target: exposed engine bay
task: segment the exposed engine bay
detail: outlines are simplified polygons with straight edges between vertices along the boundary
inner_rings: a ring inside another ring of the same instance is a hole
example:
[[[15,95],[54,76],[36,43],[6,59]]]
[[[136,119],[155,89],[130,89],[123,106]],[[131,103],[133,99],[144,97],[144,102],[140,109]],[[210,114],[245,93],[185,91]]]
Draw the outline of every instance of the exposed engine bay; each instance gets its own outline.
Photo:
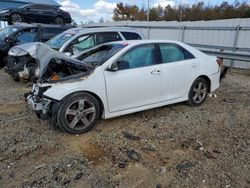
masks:
[[[5,70],[17,81],[22,80],[31,80],[36,83],[37,81],[41,83],[48,82],[64,81],[64,80],[77,78],[89,75],[97,67],[101,65],[118,51],[122,49],[126,45],[116,44],[109,44],[97,46],[87,50],[78,56],[74,58],[66,55],[53,49],[42,43],[37,42],[35,43],[28,43],[24,45],[14,47],[9,51],[8,62],[7,66]]]

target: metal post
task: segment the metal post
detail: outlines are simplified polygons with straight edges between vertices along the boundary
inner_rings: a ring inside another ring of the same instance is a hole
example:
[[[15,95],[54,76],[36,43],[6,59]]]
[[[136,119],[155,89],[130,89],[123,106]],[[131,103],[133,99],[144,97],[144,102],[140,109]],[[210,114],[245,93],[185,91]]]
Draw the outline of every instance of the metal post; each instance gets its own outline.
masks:
[[[147,10],[148,8],[147,13],[147,21],[148,27],[147,31],[148,29],[147,33],[147,37],[149,40],[150,36],[150,28],[149,23],[150,19],[149,19],[150,5],[149,0],[148,1],[148,5]]]
[[[186,27],[184,25],[182,28],[181,39],[181,41],[184,42],[185,34]]]
[[[233,50],[234,54],[235,53],[237,49],[238,40],[239,36],[239,32],[241,28],[240,29],[240,25],[237,25],[236,30],[234,41]],[[231,60],[231,67],[230,68],[232,69],[234,62],[234,60]]]

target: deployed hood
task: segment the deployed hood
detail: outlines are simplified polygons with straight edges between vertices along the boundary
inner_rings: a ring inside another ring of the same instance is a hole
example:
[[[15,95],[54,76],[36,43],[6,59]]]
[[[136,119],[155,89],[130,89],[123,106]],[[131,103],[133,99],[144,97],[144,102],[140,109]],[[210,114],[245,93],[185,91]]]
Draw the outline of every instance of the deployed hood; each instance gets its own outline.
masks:
[[[50,64],[50,70],[52,65],[54,69],[58,69],[57,65],[64,69],[69,67],[73,70],[65,70],[71,72],[68,74],[74,74],[74,70],[85,71],[90,70],[88,69],[93,69],[92,67],[76,59],[67,56],[62,53],[52,49],[48,46],[43,43],[39,42],[34,42],[36,43],[29,43],[13,47],[9,52],[9,55],[18,57],[23,56],[29,55],[30,56],[36,60],[36,68],[35,72],[38,79],[43,80],[48,79],[48,78],[52,72],[48,73],[49,69],[48,67]],[[45,72],[48,75],[44,76]]]
[[[42,43],[38,42],[37,44],[36,42],[36,50],[35,57],[31,56],[36,59],[39,66],[39,77],[43,77],[42,76],[46,70],[48,65],[51,61],[51,59],[58,59],[63,60],[70,63],[70,64],[74,64],[74,66],[78,66],[81,67],[85,66],[90,68],[89,66],[78,60],[73,58],[69,57],[62,53],[52,49],[46,45]]]
[[[39,42],[34,42],[32,43],[27,43],[20,45],[12,47],[9,51],[8,55],[13,56],[14,56],[18,57],[23,56],[28,54],[34,58],[36,57],[37,45],[38,45],[37,43]]]

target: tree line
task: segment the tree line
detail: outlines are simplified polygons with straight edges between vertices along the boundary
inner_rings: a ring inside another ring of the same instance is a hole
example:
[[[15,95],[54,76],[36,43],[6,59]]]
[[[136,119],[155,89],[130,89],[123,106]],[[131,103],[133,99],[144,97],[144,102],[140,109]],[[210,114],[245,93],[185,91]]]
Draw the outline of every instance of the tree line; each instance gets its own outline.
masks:
[[[172,7],[169,5],[165,7],[159,6],[150,8],[149,13],[149,17],[150,21],[187,21],[210,20],[224,19],[239,18],[250,18],[250,5],[245,2],[240,2],[237,0],[231,4],[227,2],[224,2],[219,5],[205,5],[204,2],[199,2],[190,6],[188,5],[181,5]],[[144,8],[140,8],[135,5],[129,5],[121,3],[117,3],[115,10],[114,8],[113,19],[115,21],[120,21],[127,20],[136,21],[134,20],[143,21],[147,21],[147,12]]]

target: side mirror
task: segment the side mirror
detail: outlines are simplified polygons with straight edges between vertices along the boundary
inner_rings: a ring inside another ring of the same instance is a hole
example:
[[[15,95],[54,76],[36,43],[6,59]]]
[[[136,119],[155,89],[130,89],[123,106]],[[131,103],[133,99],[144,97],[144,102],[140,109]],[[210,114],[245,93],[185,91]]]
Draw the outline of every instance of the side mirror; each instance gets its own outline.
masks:
[[[119,62],[114,62],[116,63],[112,63],[109,67],[108,70],[114,72],[114,71],[118,71],[119,69]]]
[[[118,61],[110,65],[111,66],[107,69],[110,71],[115,71],[129,69],[130,65],[129,67],[129,62],[127,61],[120,60],[122,61]]]
[[[14,37],[6,37],[5,40],[6,43],[11,44],[14,42]]]

